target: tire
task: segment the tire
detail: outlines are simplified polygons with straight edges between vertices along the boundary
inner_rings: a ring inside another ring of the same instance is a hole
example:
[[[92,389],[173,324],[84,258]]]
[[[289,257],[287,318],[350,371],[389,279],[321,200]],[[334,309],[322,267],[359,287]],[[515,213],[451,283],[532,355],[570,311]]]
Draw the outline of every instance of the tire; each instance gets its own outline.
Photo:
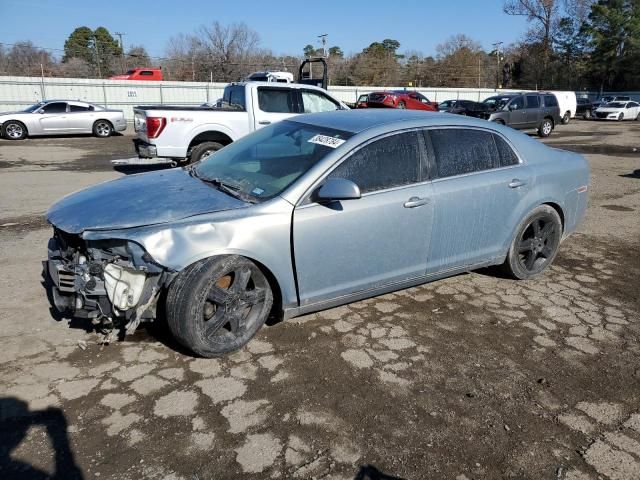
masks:
[[[567,111],[562,118],[561,123],[564,125],[568,124],[570,122],[571,116],[569,111]]]
[[[618,117],[617,121],[623,121],[624,119],[624,113],[621,112]]]
[[[97,120],[93,125],[92,132],[93,130],[93,135],[99,138],[106,138],[110,137],[113,133],[113,126],[109,121],[105,120]]]
[[[205,357],[214,357],[223,355],[242,348],[252,338],[265,322],[270,312],[273,302],[273,295],[268,280],[262,272],[252,261],[240,256],[231,255],[212,257],[202,260],[188,267],[180,273],[170,286],[166,301],[167,322],[170,330],[178,342],[196,354]]]
[[[400,109],[406,109],[406,103],[403,101],[399,101],[401,102],[398,102],[397,108]]]
[[[494,121],[494,122],[500,125],[505,125],[505,122],[503,120],[499,119],[495,120]]]
[[[561,219],[557,211],[549,205],[541,205],[533,210],[519,225],[511,244],[505,261],[501,268],[508,276],[520,280],[524,280],[536,277],[549,267],[556,257],[562,236],[562,224]]]
[[[22,122],[10,120],[4,123],[2,127],[2,136],[10,140],[21,140],[26,138],[28,134],[27,128]]]
[[[214,152],[224,147],[221,143],[208,141],[199,144],[192,148],[187,163],[194,163],[200,160]]]
[[[588,120],[592,118],[592,115],[591,110],[586,110],[583,115],[583,119],[586,120]]]
[[[549,136],[553,130],[553,122],[548,118],[544,118],[546,119],[543,119],[539,126],[537,131],[539,136],[543,138],[545,138]]]

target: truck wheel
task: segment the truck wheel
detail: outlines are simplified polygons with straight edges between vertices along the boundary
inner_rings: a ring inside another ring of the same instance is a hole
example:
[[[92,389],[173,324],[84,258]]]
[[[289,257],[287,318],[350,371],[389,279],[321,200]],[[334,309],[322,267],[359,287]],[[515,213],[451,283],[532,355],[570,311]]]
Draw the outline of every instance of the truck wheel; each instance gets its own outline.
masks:
[[[511,244],[506,260],[501,267],[504,272],[511,277],[520,280],[530,279],[540,274],[551,265],[558,251],[562,235],[562,223],[558,212],[552,207],[548,205],[540,205],[531,212],[521,223]]]
[[[99,120],[94,123],[93,128],[93,132],[94,136],[102,138],[106,138],[112,135],[113,131],[113,128],[110,122],[106,120]]]
[[[169,328],[177,340],[195,353],[204,357],[216,357],[236,350],[244,346],[264,324],[270,312],[273,301],[272,291],[268,281],[260,269],[250,260],[242,256],[231,255],[212,257],[196,262],[181,272],[173,282],[169,289],[166,302],[167,320]]]
[[[569,111],[567,111],[562,118],[562,119],[561,123],[564,125],[568,124],[570,121],[571,116]]]
[[[12,121],[5,122],[2,127],[2,135],[6,138],[10,140],[19,140],[23,139],[27,137],[27,129],[25,125],[18,121]]]
[[[224,147],[221,143],[208,141],[199,144],[192,148],[189,158],[187,163],[194,163],[201,160],[206,157],[218,150]]]
[[[547,118],[545,118],[540,124],[538,130],[538,135],[541,137],[548,137],[551,133],[553,129],[553,124],[551,120]]]

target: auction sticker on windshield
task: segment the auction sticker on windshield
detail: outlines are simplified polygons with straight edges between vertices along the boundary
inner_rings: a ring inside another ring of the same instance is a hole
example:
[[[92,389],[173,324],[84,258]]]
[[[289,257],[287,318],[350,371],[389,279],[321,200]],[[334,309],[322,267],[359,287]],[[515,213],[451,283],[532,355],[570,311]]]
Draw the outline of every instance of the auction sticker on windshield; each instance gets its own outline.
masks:
[[[343,144],[346,140],[341,139],[319,134],[317,134],[307,141],[310,143],[313,143],[326,146],[332,148],[336,148]]]

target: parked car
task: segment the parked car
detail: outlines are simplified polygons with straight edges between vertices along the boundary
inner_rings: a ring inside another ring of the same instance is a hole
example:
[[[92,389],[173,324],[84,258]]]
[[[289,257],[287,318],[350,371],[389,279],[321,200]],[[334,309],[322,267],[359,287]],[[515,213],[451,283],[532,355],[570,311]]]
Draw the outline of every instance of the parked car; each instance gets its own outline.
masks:
[[[91,133],[98,137],[108,137],[115,131],[122,131],[126,129],[126,121],[122,110],[108,109],[97,105],[84,102],[67,100],[46,100],[35,104],[22,111],[14,112],[0,113],[0,131],[3,137],[12,140],[20,140],[29,136],[50,135],[62,135]]]
[[[147,68],[137,67],[127,71],[125,74],[112,76],[107,79],[114,80],[129,80],[152,81],[163,81],[163,74],[161,68]]]
[[[52,303],[69,317],[89,317],[99,324],[120,326],[131,333],[141,321],[152,321],[159,310],[165,310],[169,328],[179,342],[201,356],[218,356],[244,346],[270,316],[290,318],[491,265],[501,265],[506,273],[517,279],[530,279],[542,273],[553,261],[562,240],[573,232],[587,210],[588,165],[581,155],[548,147],[526,135],[500,125],[466,117],[389,109],[318,113],[281,121],[251,134],[189,167],[124,177],[68,195],[50,208],[45,218],[54,226],[46,264]]]
[[[419,92],[403,90],[395,90],[393,91],[380,91],[369,93],[367,104],[369,108],[392,108],[433,111],[438,111],[438,103],[432,102],[426,97]]]
[[[586,120],[592,118],[592,112],[595,108],[591,102],[588,98],[578,98],[577,101],[576,113],[576,117],[581,117]]]
[[[547,137],[561,121],[560,110],[556,97],[550,93],[525,93],[490,97],[483,102],[495,110],[488,114],[488,120],[506,125],[516,129],[536,129],[540,137]]]
[[[625,102],[631,100],[629,96],[618,95],[616,96],[604,96],[597,100],[593,102],[593,107],[592,111],[608,103],[615,102]]]
[[[564,124],[568,124],[571,118],[574,118],[576,114],[577,104],[577,99],[574,91],[552,91],[543,93],[552,93],[556,97],[560,109],[561,123]]]
[[[134,128],[137,135],[135,143],[138,155],[143,159],[140,163],[169,163],[174,165],[195,162],[255,130],[297,114],[349,109],[346,105],[321,88],[309,85],[252,81],[229,84],[224,90],[222,100],[216,108],[206,107],[164,106],[140,106],[134,108]]]
[[[443,110],[439,110],[449,113],[481,118],[485,118],[490,110],[490,107],[486,104],[468,100],[456,100],[451,103],[449,107]],[[439,106],[440,109],[442,107],[442,103]]]
[[[595,119],[618,120],[616,121],[631,120],[638,120],[640,113],[640,104],[633,101],[628,101],[626,102],[613,102],[602,105],[593,112]]]
[[[456,101],[457,100],[446,100],[442,102],[439,102],[438,107],[438,111],[443,112],[449,112],[450,109],[455,105]]]

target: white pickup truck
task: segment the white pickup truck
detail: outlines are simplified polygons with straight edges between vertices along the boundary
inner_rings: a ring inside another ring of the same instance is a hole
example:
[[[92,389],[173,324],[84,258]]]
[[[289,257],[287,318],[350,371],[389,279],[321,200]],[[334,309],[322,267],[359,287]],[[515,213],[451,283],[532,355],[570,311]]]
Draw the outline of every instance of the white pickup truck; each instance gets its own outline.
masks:
[[[141,106],[134,108],[134,126],[137,136],[135,143],[139,159],[136,163],[169,163],[176,165],[198,161],[203,157],[264,126],[298,114],[348,109],[346,105],[333,97],[325,90],[310,85],[267,82],[242,82],[229,84],[224,91],[223,97],[216,107]]]

